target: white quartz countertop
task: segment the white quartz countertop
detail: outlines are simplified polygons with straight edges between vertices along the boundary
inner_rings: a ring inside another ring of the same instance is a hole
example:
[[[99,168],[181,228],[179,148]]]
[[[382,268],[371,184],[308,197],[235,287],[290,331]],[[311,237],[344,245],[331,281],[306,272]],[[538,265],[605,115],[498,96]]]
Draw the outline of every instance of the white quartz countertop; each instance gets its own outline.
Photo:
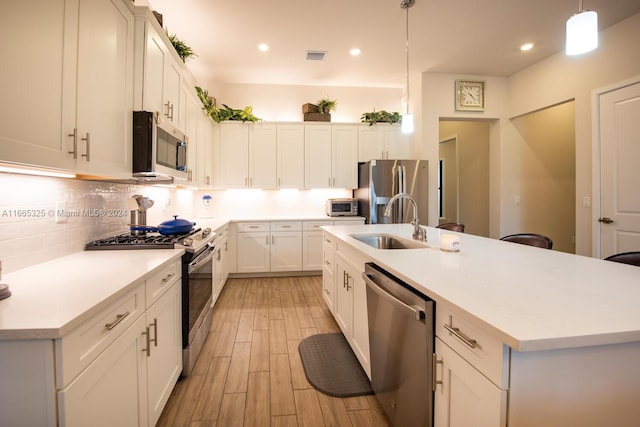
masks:
[[[449,304],[473,317],[487,330],[517,351],[535,351],[640,341],[640,268],[602,260],[428,227],[427,249],[377,250],[349,236],[353,234],[387,233],[411,239],[412,226],[405,224],[375,225],[330,226],[322,228],[363,255],[436,301],[436,311],[439,304]],[[460,236],[460,252],[445,252],[440,250],[440,237],[443,233]]]
[[[0,339],[56,339],[67,333],[98,312],[146,278],[153,274],[157,268],[169,261],[176,260],[185,252],[181,249],[147,249],[143,250],[116,250],[84,251],[3,275],[2,283],[8,285],[12,295],[7,299],[0,301]]]

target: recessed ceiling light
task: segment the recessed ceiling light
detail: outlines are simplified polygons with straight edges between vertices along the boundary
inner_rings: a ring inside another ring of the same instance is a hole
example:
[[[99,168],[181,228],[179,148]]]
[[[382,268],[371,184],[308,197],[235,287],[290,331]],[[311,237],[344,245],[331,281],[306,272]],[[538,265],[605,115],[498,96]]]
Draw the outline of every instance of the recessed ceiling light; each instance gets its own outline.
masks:
[[[520,48],[521,51],[526,51],[531,50],[534,46],[534,44],[532,43],[526,43],[520,46]]]
[[[357,56],[360,55],[361,51],[359,48],[353,48],[350,50],[350,54],[353,56]]]
[[[262,43],[258,45],[258,49],[263,52],[265,52],[269,50],[269,45],[265,44],[266,43]]]

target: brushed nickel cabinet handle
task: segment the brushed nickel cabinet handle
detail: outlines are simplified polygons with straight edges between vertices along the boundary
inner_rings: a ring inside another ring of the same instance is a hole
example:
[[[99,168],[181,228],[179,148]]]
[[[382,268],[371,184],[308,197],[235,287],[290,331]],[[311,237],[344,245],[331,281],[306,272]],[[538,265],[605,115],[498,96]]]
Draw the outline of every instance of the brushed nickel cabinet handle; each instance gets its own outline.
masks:
[[[147,348],[143,348],[141,352],[146,353],[146,356],[149,357],[151,352],[150,349],[150,336],[149,327],[146,327],[145,333],[144,331],[142,334],[144,337],[145,335],[146,347]]]
[[[460,340],[469,347],[473,349],[477,347],[477,341],[474,339],[472,339],[467,336],[461,332],[459,328],[450,326],[450,325],[445,324],[444,327],[453,335]]]
[[[175,273],[171,273],[169,274],[162,279],[163,284],[164,283],[168,282],[171,278],[175,276]]]
[[[438,384],[439,385],[443,385],[443,381],[441,380],[437,380],[437,365],[439,364],[443,364],[443,359],[438,360],[437,358],[437,354],[433,352],[432,357],[432,391],[436,392]]]
[[[126,313],[116,315],[116,319],[113,322],[105,324],[105,328],[108,330],[112,330],[113,329],[127,317],[130,313],[129,311],[124,312]]]
[[[85,138],[81,138],[81,140],[86,142],[86,153],[81,155],[84,157],[86,157],[87,162],[91,161],[90,160],[90,134],[88,131]]]
[[[68,152],[68,154],[73,154],[73,158],[74,160],[77,159],[77,128],[74,128],[72,133],[68,134],[68,136],[73,138],[73,150]]]
[[[154,338],[149,338],[149,343],[153,342],[155,347],[159,346],[158,345],[158,341],[157,322],[157,318],[154,318],[154,320],[152,324],[149,326],[153,326],[154,334]]]

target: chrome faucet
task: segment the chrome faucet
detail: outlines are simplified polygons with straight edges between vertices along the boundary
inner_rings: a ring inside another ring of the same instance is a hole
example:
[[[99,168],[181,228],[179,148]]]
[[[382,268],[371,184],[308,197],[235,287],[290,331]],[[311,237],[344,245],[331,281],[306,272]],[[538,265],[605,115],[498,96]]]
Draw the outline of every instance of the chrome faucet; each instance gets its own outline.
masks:
[[[417,203],[414,198],[410,195],[406,193],[398,193],[391,198],[388,203],[383,215],[388,218],[391,214],[391,209],[394,202],[399,199],[404,198],[408,199],[413,205],[413,209],[414,217],[411,223],[414,227],[412,238],[418,240],[423,241],[427,240],[426,230],[419,225],[418,212]]]

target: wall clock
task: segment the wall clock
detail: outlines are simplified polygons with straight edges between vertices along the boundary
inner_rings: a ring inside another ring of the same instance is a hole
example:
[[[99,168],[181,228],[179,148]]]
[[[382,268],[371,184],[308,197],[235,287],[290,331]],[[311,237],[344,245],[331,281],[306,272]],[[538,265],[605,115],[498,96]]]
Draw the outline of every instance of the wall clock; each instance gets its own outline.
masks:
[[[478,81],[456,80],[456,84],[455,99],[456,97],[455,108],[458,111],[485,111],[485,81]]]

